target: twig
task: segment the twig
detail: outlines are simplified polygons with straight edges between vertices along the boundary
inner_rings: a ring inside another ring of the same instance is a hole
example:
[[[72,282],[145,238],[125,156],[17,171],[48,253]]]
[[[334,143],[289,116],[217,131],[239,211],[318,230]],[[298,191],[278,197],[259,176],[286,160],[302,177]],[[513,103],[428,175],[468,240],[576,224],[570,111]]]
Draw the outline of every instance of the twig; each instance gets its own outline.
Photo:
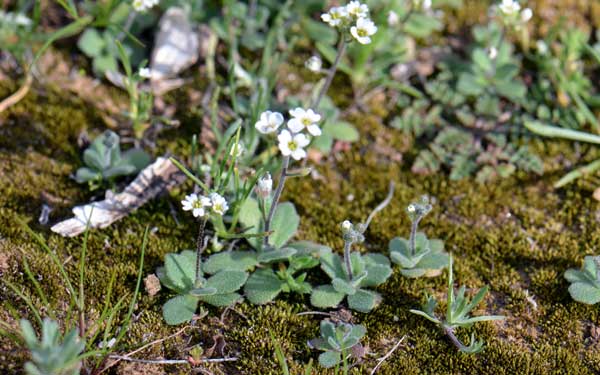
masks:
[[[326,313],[318,311],[306,311],[308,312],[303,312],[295,314],[298,316],[311,315],[320,315],[332,317],[330,313]]]
[[[124,356],[110,355],[109,358],[132,362],[150,364],[163,364],[167,365],[172,364],[190,364],[189,360],[180,359],[170,360],[148,360],[132,358]],[[239,359],[236,357],[230,357],[228,358],[217,358],[201,359],[194,362],[199,363],[217,363],[237,361]]]
[[[0,113],[1,113],[11,106],[17,103],[24,98],[29,91],[33,81],[33,76],[30,72],[26,74],[26,79],[23,85],[14,93],[0,102]]]
[[[151,342],[133,351],[128,353],[125,355],[119,357],[125,357],[127,358],[149,347],[160,343],[180,335],[187,329],[191,327],[186,326],[171,335]],[[109,364],[97,373],[100,374],[107,370],[118,363],[125,359],[119,358],[115,358],[116,360]],[[108,357],[113,357],[112,355]]]
[[[378,361],[378,362],[374,369],[371,371],[370,375],[373,375],[379,368],[387,358],[389,358],[393,353],[400,345],[404,340],[407,336],[403,336],[395,345],[395,346],[382,357],[376,360]]]
[[[287,175],[287,170],[289,166],[290,156],[284,156],[281,173],[271,206],[269,213],[265,222],[265,232],[269,233],[270,229],[271,222],[278,204],[279,200],[281,196]],[[263,240],[263,251],[268,246],[269,234],[267,234]]]
[[[368,217],[366,222],[365,223],[365,231],[369,225],[372,220],[376,214],[382,210],[390,203],[394,193],[395,187],[394,181],[390,181],[388,194],[384,200],[374,209]]]

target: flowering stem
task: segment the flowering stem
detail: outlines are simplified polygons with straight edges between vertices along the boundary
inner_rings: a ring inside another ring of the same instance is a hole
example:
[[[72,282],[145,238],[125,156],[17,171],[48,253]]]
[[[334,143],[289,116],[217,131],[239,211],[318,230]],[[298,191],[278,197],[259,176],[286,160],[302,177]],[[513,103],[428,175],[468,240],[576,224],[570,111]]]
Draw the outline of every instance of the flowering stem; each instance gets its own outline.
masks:
[[[328,90],[331,84],[340,62],[342,57],[345,52],[346,46],[346,42],[343,36],[344,35],[340,35],[340,39],[338,43],[337,55],[336,56],[333,65],[329,68],[326,79],[325,84],[321,88],[318,95],[312,103],[311,108],[317,109],[320,102]]]
[[[344,260],[347,273],[350,282],[351,281],[353,280],[353,275],[351,266],[350,253],[352,242],[353,241],[345,241],[344,250]]]
[[[411,253],[412,256],[414,256],[416,252],[416,236],[418,228],[418,225],[423,216],[419,215],[417,216],[416,216],[412,223],[411,227],[411,231],[409,241],[409,246]]]
[[[199,283],[201,279],[201,256],[204,249],[204,234],[205,226],[208,218],[203,218],[200,222],[198,234],[196,242],[196,259],[195,282],[195,287],[200,287]]]
[[[263,239],[263,251],[268,245],[269,236],[268,232],[270,231],[271,222],[280,199],[287,175],[287,171],[289,166],[290,156],[284,156],[283,163],[278,183],[268,215],[265,221],[265,231],[267,234]]]

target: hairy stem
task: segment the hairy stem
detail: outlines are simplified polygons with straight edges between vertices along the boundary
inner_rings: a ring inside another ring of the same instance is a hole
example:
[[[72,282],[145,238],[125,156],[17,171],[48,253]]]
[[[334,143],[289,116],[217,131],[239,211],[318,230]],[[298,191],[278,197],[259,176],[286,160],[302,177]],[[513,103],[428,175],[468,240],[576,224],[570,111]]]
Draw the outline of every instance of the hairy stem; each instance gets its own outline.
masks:
[[[412,256],[415,256],[416,252],[416,236],[418,228],[419,223],[422,218],[423,217],[419,215],[414,219],[411,226],[411,230],[409,240],[409,246],[411,253]]]
[[[463,349],[467,348],[456,336],[454,333],[454,329],[448,326],[443,326],[443,328],[444,332],[453,344],[457,349],[462,351]]]
[[[351,281],[353,280],[353,275],[351,266],[350,253],[352,242],[350,241],[345,241],[344,250],[344,260],[347,273],[350,282]]]
[[[277,187],[275,191],[274,197],[265,223],[265,228],[266,235],[263,239],[263,251],[268,245],[268,241],[270,236],[268,233],[270,230],[271,222],[278,204],[280,198],[285,184],[285,180],[287,176],[287,171],[289,166],[290,160],[290,156],[284,156],[283,163]]]
[[[195,282],[195,286],[200,287],[199,283],[202,275],[201,270],[201,256],[204,249],[204,234],[205,226],[208,218],[203,218],[200,222],[198,234],[196,242],[196,259]]]

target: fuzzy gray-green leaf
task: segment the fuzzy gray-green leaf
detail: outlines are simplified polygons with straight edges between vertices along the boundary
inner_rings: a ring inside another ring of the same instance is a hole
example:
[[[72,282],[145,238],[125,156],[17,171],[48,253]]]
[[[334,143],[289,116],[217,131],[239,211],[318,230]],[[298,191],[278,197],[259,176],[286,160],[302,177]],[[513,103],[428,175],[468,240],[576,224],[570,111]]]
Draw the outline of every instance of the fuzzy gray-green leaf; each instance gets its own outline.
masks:
[[[263,304],[274,300],[281,291],[282,286],[284,282],[277,277],[271,269],[263,269],[255,272],[249,277],[244,288],[244,293],[249,301],[254,304]]]
[[[172,298],[163,305],[163,317],[168,325],[173,325],[180,324],[191,320],[197,308],[198,299],[189,295],[179,295]]]

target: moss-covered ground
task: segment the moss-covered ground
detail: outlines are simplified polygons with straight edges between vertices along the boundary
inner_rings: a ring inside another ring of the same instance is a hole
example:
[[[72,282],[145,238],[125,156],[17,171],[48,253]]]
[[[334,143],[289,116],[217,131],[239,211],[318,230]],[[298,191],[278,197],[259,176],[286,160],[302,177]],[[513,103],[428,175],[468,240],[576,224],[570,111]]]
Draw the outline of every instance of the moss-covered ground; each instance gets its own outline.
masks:
[[[491,291],[474,314],[505,314],[506,321],[479,324],[471,330],[458,330],[459,337],[467,341],[472,330],[487,343],[482,355],[461,355],[432,323],[407,311],[420,305],[428,292],[443,300],[447,274],[431,279],[404,279],[396,269],[390,279],[378,289],[384,302],[370,314],[354,313],[354,320],[367,326],[367,355],[351,371],[356,374],[369,373],[376,363],[403,336],[404,342],[379,370],[379,374],[425,373],[434,374],[600,374],[600,309],[574,302],[569,296],[563,274],[566,269],[580,266],[584,256],[600,252],[600,205],[591,197],[590,182],[583,180],[556,191],[551,184],[564,173],[567,166],[593,160],[600,155],[593,147],[576,149],[568,142],[534,140],[532,146],[545,160],[545,174],[541,177],[522,174],[482,186],[470,179],[450,182],[446,175],[416,176],[409,171],[417,146],[399,132],[384,125],[387,115],[384,96],[374,96],[368,113],[353,111],[346,117],[360,129],[361,139],[344,152],[336,152],[315,167],[318,174],[290,180],[282,199],[294,202],[302,219],[298,238],[322,243],[340,251],[342,244],[338,224],[346,219],[359,223],[385,197],[390,179],[396,183],[396,192],[390,205],[373,220],[361,251],[388,253],[387,244],[394,236],[407,236],[409,223],[404,207],[412,200],[425,193],[435,198],[434,209],[421,225],[430,237],[443,239],[455,262],[455,281],[473,290],[489,284]],[[15,284],[42,306],[22,267],[25,259],[56,310],[64,312],[70,298],[49,257],[22,229],[18,220],[26,221],[35,231],[41,233],[65,265],[72,278],[76,279],[82,238],[66,239],[52,233],[36,221],[45,202],[53,207],[49,221],[53,223],[68,216],[70,207],[96,197],[70,177],[81,164],[77,139],[83,130],[93,134],[104,127],[101,115],[89,104],[52,86],[36,87],[23,100],[0,115],[0,277]],[[270,334],[280,342],[293,374],[299,374],[311,357],[315,362],[317,353],[307,348],[306,341],[317,336],[320,317],[296,314],[312,310],[307,297],[285,296],[272,304],[259,307],[244,303],[227,310],[208,308],[208,315],[180,333],[137,354],[138,359],[185,359],[195,344],[209,351],[215,342],[226,343],[222,354],[239,357],[235,363],[206,365],[213,374],[280,374]],[[114,297],[131,296],[135,287],[143,230],[149,225],[150,232],[143,273],[145,277],[161,265],[165,254],[193,247],[196,225],[192,218],[174,211],[188,184],[147,205],[107,229],[90,232],[86,276],[87,317],[91,321],[99,315],[111,275],[115,277]],[[170,296],[165,290],[153,297],[143,291],[125,342],[131,350],[179,331],[183,327],[168,327],[161,318],[161,306]],[[183,154],[189,150],[189,135],[197,132],[199,119],[188,113],[180,127],[162,132],[155,154],[170,152]],[[0,288],[0,318],[16,327],[15,316],[32,317],[25,305],[3,284]],[[11,340],[0,338],[0,373],[18,373],[27,357]],[[108,373],[189,374],[189,366],[159,366],[118,363]],[[0,83],[0,98],[15,90],[16,83]],[[594,3],[589,9],[589,18],[598,22],[600,10]],[[332,92],[348,94],[343,81],[337,82]],[[317,271],[311,280],[316,283],[326,280]],[[316,374],[328,374],[316,365]]]

